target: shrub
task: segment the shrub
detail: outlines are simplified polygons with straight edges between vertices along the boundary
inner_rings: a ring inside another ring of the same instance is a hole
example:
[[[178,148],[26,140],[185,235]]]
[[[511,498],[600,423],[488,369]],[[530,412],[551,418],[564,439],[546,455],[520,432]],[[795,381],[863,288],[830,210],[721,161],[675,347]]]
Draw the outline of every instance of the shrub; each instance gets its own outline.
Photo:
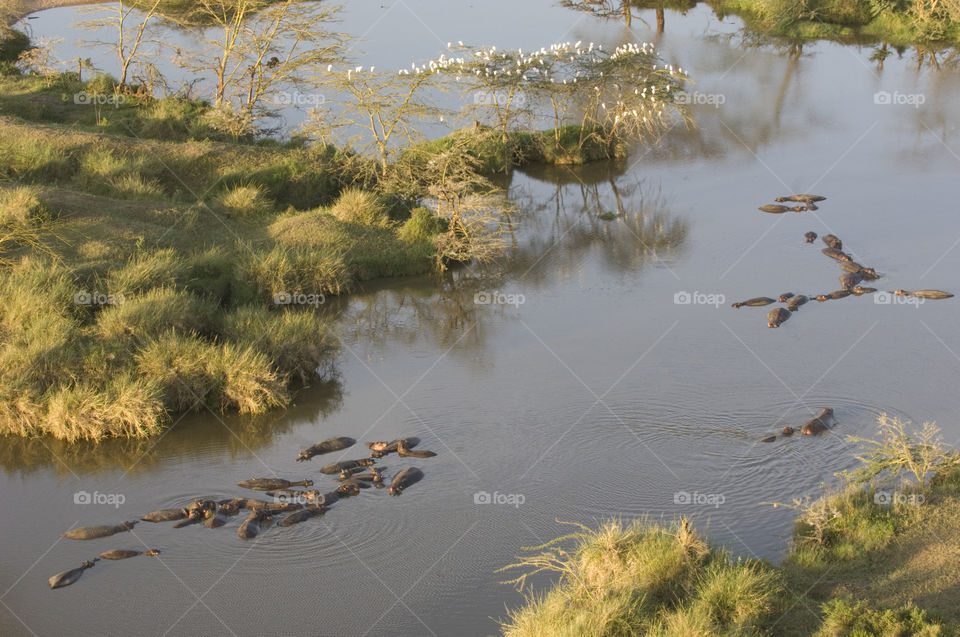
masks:
[[[926,612],[911,606],[882,610],[875,609],[865,602],[842,599],[834,599],[822,605],[824,617],[822,627],[816,632],[815,637],[855,637],[873,635],[928,637],[938,637],[946,633],[942,624],[928,617]]]
[[[11,188],[0,188],[0,227],[22,227],[34,225],[47,221],[52,217],[50,210],[44,205],[40,198],[40,188],[33,186],[19,186]]]
[[[324,255],[315,250],[305,249],[289,249],[278,246],[269,251],[245,251],[240,266],[240,277],[250,285],[265,300],[272,302],[275,295],[282,292],[310,294],[339,294],[347,290],[350,282],[350,276],[341,257],[337,255]]]

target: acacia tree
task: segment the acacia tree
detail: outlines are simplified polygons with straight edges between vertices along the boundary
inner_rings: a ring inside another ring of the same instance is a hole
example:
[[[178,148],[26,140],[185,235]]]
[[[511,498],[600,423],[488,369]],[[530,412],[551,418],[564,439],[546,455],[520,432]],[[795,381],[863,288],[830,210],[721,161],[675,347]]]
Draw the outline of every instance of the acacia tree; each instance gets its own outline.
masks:
[[[117,57],[119,69],[118,86],[122,88],[126,86],[129,73],[135,59],[144,43],[148,25],[158,14],[158,7],[161,0],[130,0],[126,8],[122,2],[112,3],[103,7],[95,7],[88,10],[105,11],[104,15],[79,23],[79,27],[91,30],[109,29],[115,32],[115,42],[94,41],[93,44],[109,47],[114,51]]]
[[[442,117],[444,111],[428,102],[423,95],[425,88],[437,86],[433,78],[452,62],[448,58],[441,59],[398,71],[376,71],[375,67],[365,68],[361,66],[344,70],[335,69],[329,65],[319,81],[332,97],[330,101],[340,106],[336,123],[324,125],[325,131],[307,131],[312,136],[326,136],[331,128],[349,128],[360,131],[352,137],[356,140],[367,140],[360,148],[372,149],[377,158],[382,176],[387,174],[391,157],[398,139],[409,143],[418,135],[414,125],[417,121]]]
[[[326,3],[289,0],[266,4],[263,0],[200,0],[180,22],[185,27],[204,26],[214,34],[204,38],[199,50],[185,53],[178,49],[178,60],[182,66],[195,72],[212,76],[215,82],[212,103],[220,109],[234,104],[248,120],[263,114],[273,92],[285,86],[297,85],[312,67],[337,61],[347,38],[342,34],[329,31],[326,27],[334,18],[339,8]]]

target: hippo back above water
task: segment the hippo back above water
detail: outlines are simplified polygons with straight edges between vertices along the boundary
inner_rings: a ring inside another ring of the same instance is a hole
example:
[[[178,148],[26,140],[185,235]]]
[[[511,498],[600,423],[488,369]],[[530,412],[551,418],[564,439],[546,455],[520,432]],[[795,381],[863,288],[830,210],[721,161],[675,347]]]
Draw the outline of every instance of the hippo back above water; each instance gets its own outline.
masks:
[[[806,422],[801,429],[801,434],[806,435],[816,435],[825,432],[835,423],[834,410],[828,407],[822,409],[820,413],[814,418]]]

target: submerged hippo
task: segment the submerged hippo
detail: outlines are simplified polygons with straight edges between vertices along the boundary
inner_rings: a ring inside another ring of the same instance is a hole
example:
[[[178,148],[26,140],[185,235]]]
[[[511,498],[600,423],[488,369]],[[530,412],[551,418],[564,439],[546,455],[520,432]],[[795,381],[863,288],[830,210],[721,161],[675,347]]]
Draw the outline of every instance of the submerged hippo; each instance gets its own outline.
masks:
[[[89,561],[83,561],[80,567],[58,573],[48,579],[48,583],[51,589],[54,589],[71,585],[78,580],[86,569],[93,567],[99,558]]]
[[[787,309],[792,312],[796,312],[800,306],[808,302],[808,297],[804,295],[799,295],[791,297],[786,304]]]
[[[280,526],[290,526],[307,520],[324,513],[325,509],[323,505],[310,505],[301,510],[291,513],[282,519],[279,523]]]
[[[347,481],[336,488],[335,493],[341,497],[347,497],[359,495],[361,487],[359,482],[352,481]]]
[[[804,234],[807,243],[812,243],[816,240],[818,236],[816,232],[810,231],[809,231]]]
[[[419,439],[415,437],[409,437],[394,440],[390,442],[382,441],[365,443],[371,451],[370,457],[379,458],[386,454],[396,452],[401,441],[408,447],[413,447],[419,444]]]
[[[735,302],[730,306],[734,308],[739,308],[743,306],[758,307],[768,305],[777,301],[774,299],[767,297],[755,297],[742,302]]]
[[[433,457],[437,455],[435,452],[424,450],[413,450],[406,446],[407,445],[401,440],[397,448],[398,455],[402,457],[409,457],[426,458]]]
[[[78,540],[86,540],[110,536],[121,532],[130,531],[138,521],[129,521],[113,526],[109,525],[78,527],[73,529],[61,535],[61,537]]]
[[[794,429],[790,426],[786,426],[781,430],[781,434],[784,436],[790,436],[794,433]]]
[[[953,297],[954,294],[938,290],[923,290],[909,291],[898,289],[889,293],[902,296],[910,296],[927,299],[944,299]]]
[[[138,550],[114,549],[100,553],[99,558],[110,560],[119,560],[126,559],[140,555],[156,556],[161,553],[157,550]]]
[[[308,460],[317,455],[328,453],[348,448],[356,443],[356,440],[348,437],[337,437],[321,441],[298,453],[297,461],[300,462]]]
[[[860,285],[852,287],[851,292],[855,295],[860,295],[872,293],[876,292],[878,288],[860,286]]]
[[[424,474],[419,468],[413,467],[408,467],[395,475],[391,482],[389,489],[390,496],[398,496],[408,487],[422,479]]]
[[[226,524],[226,517],[216,512],[206,512],[203,521],[203,525],[208,528],[218,528]]]
[[[794,202],[807,204],[822,201],[827,199],[823,196],[812,194],[797,194],[793,195],[776,197],[774,200],[778,202]]]
[[[863,276],[858,272],[848,272],[838,277],[841,285],[841,289],[846,290],[851,290],[863,280]]]
[[[759,442],[764,443],[770,443],[775,441],[776,440],[776,436],[775,435],[771,435],[761,439],[760,440]]]
[[[791,317],[791,312],[784,308],[774,308],[768,312],[767,317],[768,323],[768,327],[772,328],[776,328]]]
[[[174,525],[172,528],[179,529],[202,522],[206,516],[206,509],[198,508],[189,511],[187,518]]]
[[[802,435],[816,435],[824,432],[835,422],[833,408],[823,408],[818,416],[806,422],[800,430]]]
[[[270,516],[264,510],[254,509],[237,530],[237,535],[244,539],[249,539],[253,538],[259,534],[261,529],[261,525],[270,520]]]
[[[873,278],[871,279],[879,278],[879,276],[873,268],[865,267],[858,263],[853,261],[840,262],[840,268],[847,272],[860,274],[863,278]]]
[[[778,300],[780,302],[787,302],[787,301],[795,296],[792,292],[789,292],[779,295]]]
[[[843,250],[843,245],[842,240],[835,236],[836,235],[829,234],[822,236],[822,240],[829,248],[833,248],[837,250]]]
[[[375,463],[375,459],[371,458],[364,458],[356,460],[348,460],[332,463],[324,466],[320,471],[325,474],[332,475],[338,474],[344,469],[351,469],[357,467],[367,467],[371,466]]]
[[[153,511],[146,514],[141,517],[141,520],[152,522],[162,522],[180,520],[188,516],[188,510],[185,508],[175,508],[171,509],[168,509]]]
[[[822,294],[815,297],[817,301],[822,301],[833,300],[847,297],[853,293],[849,290],[839,290],[826,294]]]
[[[268,491],[288,488],[292,486],[299,486],[308,487],[313,485],[312,481],[308,479],[301,480],[296,482],[280,478],[253,478],[236,483],[238,486],[248,489],[262,491]]]
[[[759,210],[767,213],[778,214],[784,213],[789,211],[800,212],[808,210],[805,206],[798,206],[790,207],[782,205],[767,204],[758,208]]]
[[[821,250],[823,254],[829,257],[842,262],[848,261],[852,261],[852,257],[841,250],[834,248],[827,247]]]
[[[236,515],[242,507],[241,505],[245,502],[246,498],[231,498],[217,502],[217,511],[222,514],[227,515]]]

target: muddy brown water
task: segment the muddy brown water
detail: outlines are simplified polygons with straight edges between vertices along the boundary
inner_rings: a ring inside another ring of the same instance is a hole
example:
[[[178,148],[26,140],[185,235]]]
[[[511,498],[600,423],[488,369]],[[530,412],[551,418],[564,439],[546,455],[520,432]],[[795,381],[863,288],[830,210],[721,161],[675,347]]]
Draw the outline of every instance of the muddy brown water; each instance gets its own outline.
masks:
[[[666,60],[690,70],[701,96],[724,95],[694,106],[698,129],[676,132],[661,149],[637,151],[627,162],[516,173],[508,186],[520,209],[510,262],[499,271],[466,268],[448,277],[386,282],[326,307],[341,343],[337,379],[302,392],[292,410],[259,419],[187,415],[160,439],[79,448],[48,441],[1,441],[0,634],[244,635],[279,630],[292,635],[487,635],[521,598],[495,572],[521,550],[567,531],[557,520],[592,523],[611,516],[692,517],[701,531],[739,555],[781,559],[794,513],[763,503],[818,493],[819,485],[854,462],[846,435],[872,435],[880,412],[939,424],[951,445],[960,437],[958,300],[879,303],[871,296],[807,304],[778,330],[766,328],[766,308],[729,308],[732,301],[787,292],[814,294],[839,289],[839,267],[802,238],[807,230],[837,234],[856,260],[885,274],[876,287],[960,291],[960,227],[955,186],[960,168],[957,73],[918,68],[911,54],[889,57],[882,72],[868,60],[871,49],[827,43],[807,45],[799,58],[775,47],[744,47],[735,18],[720,21],[701,5],[684,16],[669,13],[659,45]],[[327,461],[364,456],[362,447],[296,464],[296,451],[335,434],[369,441],[416,434],[437,458],[382,460],[388,476],[408,465],[421,467],[426,477],[398,498],[376,489],[338,503],[320,518],[243,541],[235,535],[238,517],[219,530],[141,523],[131,532],[88,542],[61,540],[58,534],[75,525],[116,523],[199,496],[238,495],[237,480],[274,474],[334,486],[318,469]],[[376,64],[435,55],[448,39],[533,48],[563,39],[618,43],[628,35],[623,26],[580,16],[546,2],[476,4],[445,14],[439,2],[353,4],[341,27],[366,36],[357,54]],[[45,579],[109,548],[161,548],[161,556],[98,564],[70,588],[50,592]],[[760,437],[808,418],[823,406],[835,407],[838,424],[830,434],[757,444]],[[765,215],[755,208],[793,191],[827,195],[816,213]],[[40,13],[32,28],[50,36],[78,17],[75,9]],[[885,92],[892,102],[923,94],[923,105],[874,103]],[[654,37],[635,22],[636,39]]]

